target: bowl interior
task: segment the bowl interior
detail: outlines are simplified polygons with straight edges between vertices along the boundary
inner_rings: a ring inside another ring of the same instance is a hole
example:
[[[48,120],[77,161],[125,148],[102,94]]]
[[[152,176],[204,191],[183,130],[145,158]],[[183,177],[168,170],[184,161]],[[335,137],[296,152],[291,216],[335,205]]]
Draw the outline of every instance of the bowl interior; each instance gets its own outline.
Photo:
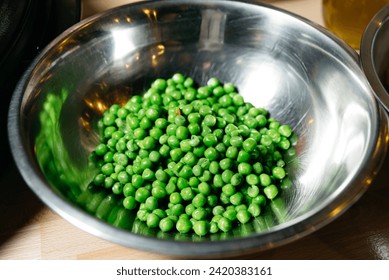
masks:
[[[343,210],[363,189],[365,176],[364,169],[376,148],[379,122],[376,104],[352,53],[323,31],[300,19],[266,6],[226,1],[181,1],[180,5],[173,1],[157,1],[121,7],[83,22],[53,42],[35,64],[23,87],[23,96],[20,100],[21,108],[21,135],[29,166],[40,180],[31,186],[51,207],[62,213],[60,205],[75,205],[77,210],[70,215],[81,225],[97,219],[104,221],[98,224],[98,235],[135,247],[144,245],[130,244],[133,233],[155,237],[159,240],[229,240],[247,237],[267,236],[263,242],[256,238],[257,245],[283,240],[312,229]],[[252,223],[241,226],[229,234],[215,234],[207,237],[167,234],[148,229],[133,219],[133,215],[122,207],[119,200],[105,191],[87,188],[95,170],[88,165],[88,156],[98,142],[97,121],[112,103],[124,104],[132,95],[141,94],[154,78],[169,77],[177,71],[191,77],[199,84],[204,84],[211,77],[217,77],[223,82],[233,82],[246,100],[257,106],[266,108],[274,118],[291,126],[299,137],[295,147],[296,155],[289,158],[288,171],[294,185],[270,204],[264,214]],[[106,222],[125,230],[116,232],[116,237],[109,237],[102,232],[112,230]],[[52,201],[53,196],[61,198],[56,202]]]

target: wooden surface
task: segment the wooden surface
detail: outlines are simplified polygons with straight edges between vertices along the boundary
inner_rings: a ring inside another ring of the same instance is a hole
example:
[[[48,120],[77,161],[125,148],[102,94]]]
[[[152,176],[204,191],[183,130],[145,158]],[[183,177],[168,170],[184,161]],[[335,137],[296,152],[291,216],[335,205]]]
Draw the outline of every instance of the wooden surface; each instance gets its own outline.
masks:
[[[7,167],[2,169],[0,175],[0,259],[169,259],[174,257],[140,251],[121,247],[93,236],[77,228],[48,209],[30,190],[23,181],[14,165],[10,163]],[[241,257],[249,259],[389,259],[389,189],[387,177],[389,166],[389,157],[388,157],[375,181],[360,200],[338,219],[312,234],[295,242],[263,253]],[[322,25],[321,0],[289,0],[287,1],[265,1],[273,4],[304,16]],[[83,17],[129,1],[88,0],[84,2]]]

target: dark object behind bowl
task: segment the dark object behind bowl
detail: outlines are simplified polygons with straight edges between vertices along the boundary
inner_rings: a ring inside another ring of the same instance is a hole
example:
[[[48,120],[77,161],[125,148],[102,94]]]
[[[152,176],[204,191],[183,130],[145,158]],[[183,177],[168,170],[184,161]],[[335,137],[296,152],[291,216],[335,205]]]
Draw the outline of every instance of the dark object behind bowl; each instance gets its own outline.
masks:
[[[389,5],[387,5],[378,12],[370,22],[365,31],[362,38],[360,52],[361,63],[366,76],[378,99],[380,101],[387,111],[389,111],[389,35]]]
[[[49,41],[80,19],[80,0],[64,0],[60,1],[46,0],[0,0],[0,104],[0,166],[3,167],[11,160],[6,133],[6,122],[8,109],[11,96],[15,86],[21,75],[30,62]]]

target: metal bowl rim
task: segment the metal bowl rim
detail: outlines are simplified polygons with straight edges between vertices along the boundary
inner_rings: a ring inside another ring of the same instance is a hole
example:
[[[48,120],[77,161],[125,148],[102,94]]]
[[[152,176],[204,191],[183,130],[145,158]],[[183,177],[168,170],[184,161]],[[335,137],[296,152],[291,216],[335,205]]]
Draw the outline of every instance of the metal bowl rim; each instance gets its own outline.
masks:
[[[116,228],[98,219],[75,207],[64,199],[57,195],[38,173],[36,165],[23,140],[23,133],[20,125],[21,121],[20,109],[24,96],[24,92],[35,67],[45,55],[45,53],[63,39],[84,26],[97,20],[102,16],[109,16],[126,6],[150,4],[159,5],[176,1],[168,0],[163,3],[148,1],[129,4],[108,10],[84,20],[70,28],[55,39],[37,56],[26,71],[16,87],[11,101],[8,120],[8,131],[11,150],[20,173],[28,185],[39,198],[53,210],[68,221],[91,234],[118,244],[133,248],[171,255],[213,257],[217,255],[235,255],[252,250],[267,249],[294,241],[313,232],[332,221],[352,205],[365,191],[367,187],[353,187],[354,183],[365,179],[372,170],[376,170],[379,164],[370,164],[364,161],[358,178],[354,178],[341,193],[349,192],[349,187],[355,189],[353,196],[347,199],[335,198],[321,209],[315,209],[299,218],[275,227],[267,232],[252,236],[214,242],[203,242],[169,241],[137,235],[127,231]],[[332,40],[357,62],[357,54],[353,49],[324,28],[302,17],[267,4],[242,1],[248,4],[254,5],[274,10],[295,18]],[[379,111],[372,141],[376,142],[378,138],[379,117],[382,113],[378,104],[374,103],[374,108]],[[374,157],[376,147],[369,147],[368,157]],[[186,0],[182,3],[196,3],[196,1]],[[335,214],[332,210],[339,206]],[[230,2],[228,1],[215,1],[219,2]]]

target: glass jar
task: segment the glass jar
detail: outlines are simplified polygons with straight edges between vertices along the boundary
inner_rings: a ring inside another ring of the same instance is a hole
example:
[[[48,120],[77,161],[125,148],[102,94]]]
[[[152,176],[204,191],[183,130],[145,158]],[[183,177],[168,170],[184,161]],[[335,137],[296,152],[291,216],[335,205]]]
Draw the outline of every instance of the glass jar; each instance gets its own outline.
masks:
[[[389,0],[323,0],[323,13],[325,26],[336,35],[355,49],[359,49],[362,35],[366,27],[375,14],[384,6],[389,3]]]

